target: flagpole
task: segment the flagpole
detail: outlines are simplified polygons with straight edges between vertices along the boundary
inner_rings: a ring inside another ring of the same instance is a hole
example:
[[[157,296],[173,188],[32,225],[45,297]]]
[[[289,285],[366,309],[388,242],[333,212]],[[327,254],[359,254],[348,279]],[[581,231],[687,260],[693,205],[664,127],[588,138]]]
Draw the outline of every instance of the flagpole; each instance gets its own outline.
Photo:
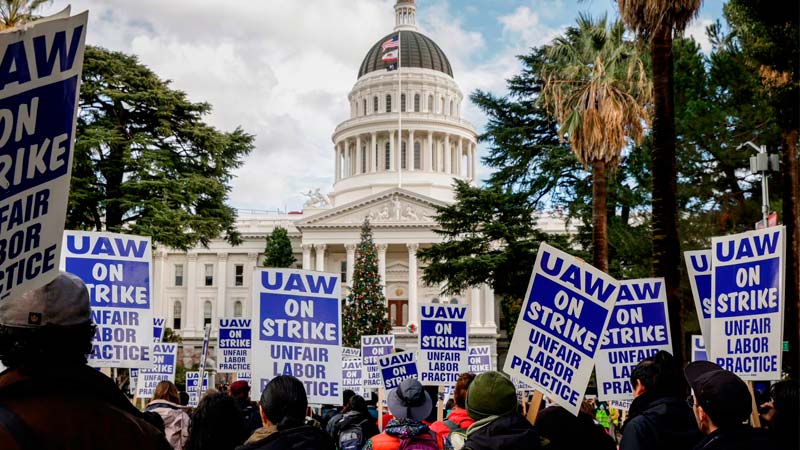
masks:
[[[402,188],[402,166],[403,162],[402,145],[402,110],[404,103],[402,100],[402,91],[401,87],[402,81],[402,67],[401,32],[398,30],[398,105],[399,103],[398,112],[398,147],[397,151],[399,152],[398,175],[398,188]]]

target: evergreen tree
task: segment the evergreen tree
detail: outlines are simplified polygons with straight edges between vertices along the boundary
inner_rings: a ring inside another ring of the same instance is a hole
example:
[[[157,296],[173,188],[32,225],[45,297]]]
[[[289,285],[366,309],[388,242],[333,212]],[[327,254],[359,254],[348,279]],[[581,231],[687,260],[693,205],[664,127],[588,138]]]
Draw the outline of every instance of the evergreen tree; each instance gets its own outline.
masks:
[[[372,231],[368,219],[364,220],[361,231],[361,241],[356,251],[356,257],[352,280],[352,288],[345,302],[343,310],[344,324],[343,346],[360,347],[360,340],[362,335],[371,335],[388,334],[391,330],[385,298],[380,285],[381,281],[378,271],[378,259],[375,245],[372,238]]]
[[[276,227],[270,235],[266,239],[265,258],[262,264],[266,267],[281,268],[287,268],[292,266],[296,261],[293,255],[291,244],[287,230],[282,227]]]

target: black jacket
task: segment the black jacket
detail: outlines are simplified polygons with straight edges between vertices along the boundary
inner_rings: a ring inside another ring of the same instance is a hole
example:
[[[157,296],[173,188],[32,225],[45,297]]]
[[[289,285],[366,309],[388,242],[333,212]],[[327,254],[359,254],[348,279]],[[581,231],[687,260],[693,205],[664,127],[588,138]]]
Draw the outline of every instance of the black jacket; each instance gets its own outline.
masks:
[[[616,450],[616,443],[612,437],[606,433],[602,426],[596,424],[590,415],[581,411],[577,417],[562,407],[558,406],[550,406],[540,411],[537,417],[536,426],[537,430],[544,440],[543,450],[570,450],[574,449],[611,450]]]
[[[770,444],[768,436],[764,430],[760,429],[755,429],[746,425],[742,425],[729,429],[718,429],[704,438],[695,448],[695,450],[768,450],[777,449]]]
[[[237,448],[237,450],[334,450],[334,446],[329,436],[323,431],[317,428],[307,425],[302,425],[296,427],[285,429],[271,434],[264,439],[246,444]]]
[[[467,431],[467,438],[464,449],[473,450],[538,450],[540,446],[538,434],[532,425],[521,415],[517,413],[512,413],[493,419],[489,418],[476,421]]]
[[[685,401],[672,397],[653,398],[646,393],[633,400],[631,406],[628,419],[624,425],[622,439],[620,443],[620,450],[692,450],[702,437],[698,429],[694,415],[691,409]]]
[[[262,423],[258,406],[255,402],[250,401],[245,398],[235,397],[234,399],[239,410],[241,411],[245,426],[249,435],[262,426]]]

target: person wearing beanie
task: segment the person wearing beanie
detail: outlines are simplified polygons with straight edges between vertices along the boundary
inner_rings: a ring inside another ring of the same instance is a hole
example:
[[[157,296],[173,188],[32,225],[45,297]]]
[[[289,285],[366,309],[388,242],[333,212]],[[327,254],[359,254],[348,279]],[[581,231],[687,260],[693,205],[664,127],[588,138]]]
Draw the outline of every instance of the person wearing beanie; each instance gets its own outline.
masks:
[[[259,402],[259,409],[263,427],[256,430],[244,444],[236,450],[334,450],[334,446],[330,438],[324,431],[306,424],[305,419],[308,403],[306,391],[301,381],[291,375],[281,375],[272,379],[265,387]]]
[[[92,352],[92,339],[97,328],[92,322],[90,294],[83,280],[71,274],[62,271],[54,280],[40,288],[0,300],[0,360],[7,369],[0,374],[0,449],[11,450],[29,448],[38,450],[65,449],[172,450],[165,437],[128,399],[110,378],[87,365],[87,355]]]
[[[245,427],[248,431],[248,436],[256,430],[262,426],[261,419],[257,404],[250,399],[250,387],[247,381],[243,380],[237,380],[228,386],[228,393],[234,400],[243,418]]]
[[[746,383],[733,373],[709,361],[697,361],[687,365],[683,372],[692,389],[691,401],[698,428],[706,437],[696,445],[695,450],[762,450],[771,448],[768,437],[763,430],[754,428],[744,423],[751,414],[752,398]]]
[[[475,421],[467,430],[467,437],[464,449],[473,450],[536,450],[540,448],[539,437],[535,429],[518,411],[516,388],[509,378],[497,371],[492,371],[478,375],[469,386],[465,404],[468,415]]]
[[[427,418],[431,411],[433,404],[431,398],[418,380],[410,378],[402,381],[398,387],[390,391],[387,397],[388,408],[393,417],[383,432],[371,438],[364,447],[364,450],[397,450],[403,446],[413,445],[413,448],[438,450],[437,435],[426,425],[422,421]]]

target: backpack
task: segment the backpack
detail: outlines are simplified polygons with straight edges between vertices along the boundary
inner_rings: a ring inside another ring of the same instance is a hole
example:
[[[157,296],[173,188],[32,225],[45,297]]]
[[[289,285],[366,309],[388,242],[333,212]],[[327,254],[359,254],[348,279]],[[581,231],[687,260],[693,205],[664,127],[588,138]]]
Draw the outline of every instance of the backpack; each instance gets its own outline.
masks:
[[[448,450],[460,450],[464,448],[467,439],[466,430],[461,427],[460,423],[456,423],[448,419],[447,419],[442,422],[449,428],[450,432],[445,439],[444,448]]]
[[[412,437],[404,439],[401,439],[399,450],[439,450],[439,448],[436,437],[432,432],[428,431]]]
[[[366,420],[359,422],[351,422],[343,424],[343,427],[339,434],[338,441],[338,450],[361,450],[366,443],[366,439],[364,437],[362,426],[366,421]],[[340,419],[339,423],[343,422],[344,419]]]

